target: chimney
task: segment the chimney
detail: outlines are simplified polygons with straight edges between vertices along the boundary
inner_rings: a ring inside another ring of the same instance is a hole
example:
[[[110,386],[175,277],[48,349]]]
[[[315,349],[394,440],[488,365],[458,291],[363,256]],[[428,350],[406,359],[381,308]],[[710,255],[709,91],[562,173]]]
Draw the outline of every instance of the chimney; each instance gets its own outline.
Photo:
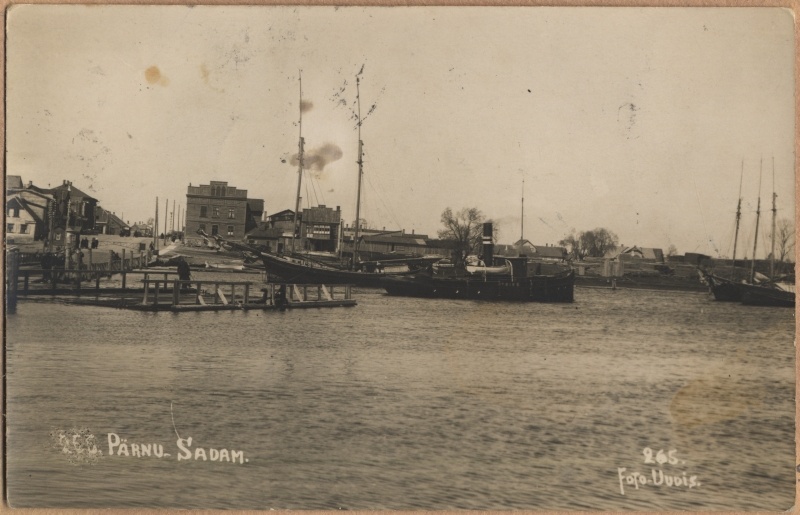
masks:
[[[491,222],[486,222],[483,226],[482,248],[483,252],[483,260],[486,266],[493,266],[493,254],[494,248],[492,239],[493,231],[493,226]]]
[[[414,235],[415,234],[415,230],[413,229],[412,228],[412,233],[410,234]]]

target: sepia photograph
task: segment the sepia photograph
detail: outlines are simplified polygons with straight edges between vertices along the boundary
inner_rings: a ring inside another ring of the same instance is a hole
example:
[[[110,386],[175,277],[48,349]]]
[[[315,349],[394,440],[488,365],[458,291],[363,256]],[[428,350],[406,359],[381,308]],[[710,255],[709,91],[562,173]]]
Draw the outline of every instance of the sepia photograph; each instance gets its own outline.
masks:
[[[795,13],[779,7],[297,6],[19,4],[5,10],[5,148],[4,501],[10,508],[483,511],[785,511],[796,499],[795,197]]]

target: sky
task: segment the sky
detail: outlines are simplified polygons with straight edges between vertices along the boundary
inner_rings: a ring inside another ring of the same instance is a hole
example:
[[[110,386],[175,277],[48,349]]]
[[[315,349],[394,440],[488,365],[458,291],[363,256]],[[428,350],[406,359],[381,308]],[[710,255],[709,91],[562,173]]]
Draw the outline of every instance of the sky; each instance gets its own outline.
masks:
[[[17,5],[8,12],[6,173],[44,187],[69,180],[131,223],[153,217],[156,197],[174,202],[185,206],[186,187],[220,179],[264,200],[268,214],[294,208],[298,168],[293,162],[299,142],[300,78],[302,74],[302,132],[308,159],[323,156],[303,174],[302,205],[341,206],[346,224],[355,220],[358,141],[355,80],[360,79],[364,178],[361,215],[373,227],[436,235],[444,208],[476,207],[496,223],[501,243],[511,243],[520,238],[524,179],[524,237],[536,244],[555,244],[567,234],[603,227],[617,234],[621,244],[730,256],[741,178],[743,205],[739,243],[751,256],[761,170],[762,234],[768,233],[773,177],[779,218],[794,219],[794,43],[792,13],[778,8],[370,7],[237,7]],[[768,242],[759,242],[758,256],[767,254]]]

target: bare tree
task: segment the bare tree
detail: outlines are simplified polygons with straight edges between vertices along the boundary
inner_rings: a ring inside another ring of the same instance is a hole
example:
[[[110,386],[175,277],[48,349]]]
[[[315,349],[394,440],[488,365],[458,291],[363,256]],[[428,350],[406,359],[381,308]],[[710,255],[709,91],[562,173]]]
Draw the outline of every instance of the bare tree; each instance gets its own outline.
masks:
[[[597,228],[593,230],[587,231],[581,234],[582,246],[585,250],[587,256],[594,257],[603,257],[606,253],[614,248],[618,245],[618,238],[614,233],[603,228]]]
[[[481,243],[482,231],[482,225],[485,220],[485,218],[481,211],[476,208],[463,208],[455,214],[449,206],[443,212],[441,216],[441,222],[445,228],[437,232],[440,239],[451,240],[455,242],[454,259],[458,262],[463,262],[468,255],[478,249]]]
[[[561,245],[568,248],[568,252],[576,259],[581,260],[586,257],[603,257],[610,250],[614,248],[618,245],[618,237],[612,232],[603,228],[597,228],[593,230],[582,232],[576,234],[574,230],[558,243]]]
[[[669,247],[668,246],[667,257],[671,257],[679,255],[676,246],[673,244],[669,244],[671,245]]]
[[[795,234],[795,230],[793,222],[789,219],[785,218],[778,220],[775,234],[776,256],[780,262],[791,261],[791,256],[792,256],[795,244],[794,238]]]
[[[566,236],[558,242],[561,246],[566,248],[569,255],[576,260],[581,260],[586,256],[581,244],[581,235],[576,233],[574,229],[572,229],[569,235]]]

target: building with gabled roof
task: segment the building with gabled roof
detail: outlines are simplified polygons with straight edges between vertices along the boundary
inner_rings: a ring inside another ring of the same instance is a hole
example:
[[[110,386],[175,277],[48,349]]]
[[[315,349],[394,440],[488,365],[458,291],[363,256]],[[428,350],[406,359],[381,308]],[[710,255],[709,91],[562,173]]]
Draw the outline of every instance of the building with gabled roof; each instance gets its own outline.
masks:
[[[117,235],[128,235],[131,233],[131,229],[130,225],[126,223],[119,217],[115,213],[98,206],[96,212],[95,230],[100,234]]]
[[[495,244],[495,255],[507,257],[527,257],[531,259],[538,259],[550,261],[562,261],[566,259],[568,254],[564,247],[549,245],[535,245],[526,239],[521,239],[512,245],[500,244]]]
[[[37,241],[45,239],[48,234],[48,219],[53,196],[33,190],[19,189],[6,195],[6,238],[8,242],[14,242],[18,240],[32,240]]]
[[[639,247],[635,245],[633,246],[618,246],[608,251],[604,257],[608,259],[613,259],[617,258],[622,259],[640,259],[648,261],[652,261],[661,263],[665,262],[663,250],[659,248],[653,248]]]

